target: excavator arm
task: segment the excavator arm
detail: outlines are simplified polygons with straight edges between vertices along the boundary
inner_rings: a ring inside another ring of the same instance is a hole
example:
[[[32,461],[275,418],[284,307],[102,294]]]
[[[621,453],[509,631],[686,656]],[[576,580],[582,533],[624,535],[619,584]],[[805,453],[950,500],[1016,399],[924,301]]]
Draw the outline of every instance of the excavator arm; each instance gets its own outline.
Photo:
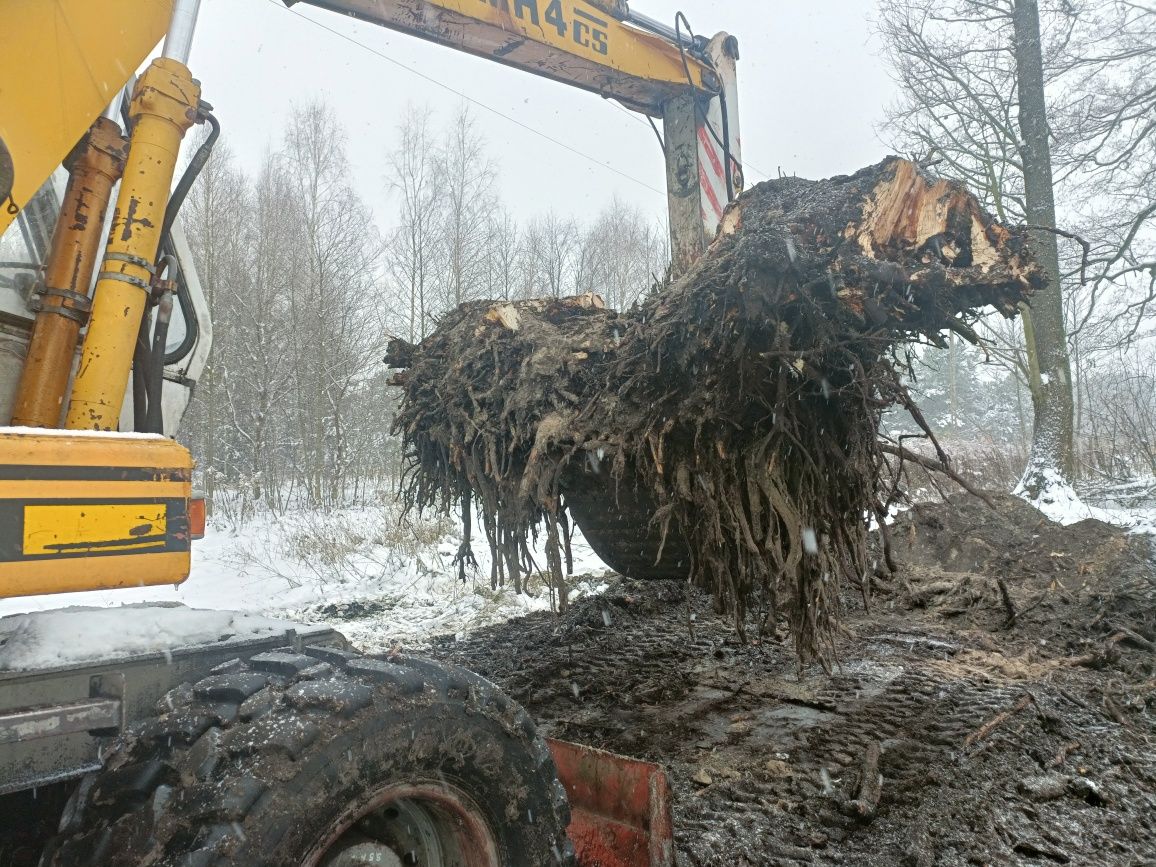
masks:
[[[401,0],[383,3],[376,0],[288,0],[290,6],[300,2],[351,16],[612,98],[632,109],[661,118],[669,100],[686,92],[688,83],[705,96],[717,90],[717,76],[699,57],[689,34],[681,36],[683,50],[673,41],[676,35],[671,29],[670,38],[642,29],[636,22],[648,22],[653,29],[661,29],[647,19],[632,16],[626,3],[590,2],[583,0]]]

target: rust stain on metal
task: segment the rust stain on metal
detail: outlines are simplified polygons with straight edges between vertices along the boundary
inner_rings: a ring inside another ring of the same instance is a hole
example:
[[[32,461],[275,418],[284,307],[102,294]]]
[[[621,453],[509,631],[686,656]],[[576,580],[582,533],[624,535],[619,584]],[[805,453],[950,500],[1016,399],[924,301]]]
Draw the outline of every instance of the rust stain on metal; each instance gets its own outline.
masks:
[[[131,197],[124,220],[121,236],[121,241],[127,241],[131,240],[134,226],[139,225],[146,228],[152,228],[154,225],[147,217],[138,219],[136,215],[141,205],[140,200],[135,197]]]

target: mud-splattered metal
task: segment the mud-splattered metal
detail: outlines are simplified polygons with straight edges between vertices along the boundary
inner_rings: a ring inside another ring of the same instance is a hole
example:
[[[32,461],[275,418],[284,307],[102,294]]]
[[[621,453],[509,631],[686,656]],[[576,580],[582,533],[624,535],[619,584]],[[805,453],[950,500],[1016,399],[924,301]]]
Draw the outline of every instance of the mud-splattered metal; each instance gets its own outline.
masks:
[[[589,747],[551,739],[549,743],[559,775],[569,797],[572,816],[568,834],[574,844],[580,867],[674,867],[674,854],[670,787],[665,771],[658,765],[616,755]]]

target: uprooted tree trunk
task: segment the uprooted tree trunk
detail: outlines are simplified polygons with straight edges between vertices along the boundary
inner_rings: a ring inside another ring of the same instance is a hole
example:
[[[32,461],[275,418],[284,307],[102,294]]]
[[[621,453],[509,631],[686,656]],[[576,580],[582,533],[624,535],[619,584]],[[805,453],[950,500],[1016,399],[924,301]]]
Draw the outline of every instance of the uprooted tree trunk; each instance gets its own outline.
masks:
[[[779,611],[787,614],[800,656],[828,658],[838,614],[838,581],[869,582],[868,522],[902,494],[886,456],[915,457],[901,445],[880,440],[882,412],[901,405],[920,418],[897,372],[896,355],[912,339],[942,344],[946,329],[975,341],[969,323],[982,307],[994,306],[1007,316],[1043,281],[1020,233],[998,226],[960,185],[925,177],[912,163],[892,158],[854,175],[816,182],[790,178],[764,183],[747,192],[727,213],[719,237],[691,272],[626,314],[603,309],[597,297],[463,305],[450,313],[419,347],[395,340],[387,359],[405,392],[396,425],[407,450],[406,498],[418,508],[476,503],[493,556],[493,581],[518,581],[531,566],[529,538],[544,527],[554,583],[561,590],[559,531],[568,505],[593,546],[609,564],[634,575],[685,577],[712,591],[744,631],[752,613],[773,624]]]

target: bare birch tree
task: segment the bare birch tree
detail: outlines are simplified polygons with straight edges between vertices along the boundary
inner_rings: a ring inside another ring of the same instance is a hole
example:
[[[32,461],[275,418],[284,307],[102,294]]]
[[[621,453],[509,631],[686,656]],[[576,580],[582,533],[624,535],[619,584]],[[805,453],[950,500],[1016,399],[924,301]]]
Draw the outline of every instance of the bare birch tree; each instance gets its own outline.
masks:
[[[433,295],[442,240],[440,207],[441,189],[438,179],[435,142],[430,111],[411,105],[398,129],[396,146],[389,152],[387,184],[398,200],[397,226],[389,235],[386,257],[387,272],[404,305],[405,333],[410,343],[420,340],[430,326],[429,317],[434,310]]]
[[[442,187],[443,205],[441,216],[444,245],[444,275],[442,279],[447,304],[454,306],[478,297],[484,281],[485,255],[488,239],[488,217],[495,206],[494,187],[497,171],[468,107],[463,104],[451,122],[445,139],[436,159],[437,174]]]
[[[344,144],[346,135],[324,103],[314,103],[295,109],[286,132],[283,162],[285,176],[297,203],[299,241],[290,292],[290,316],[294,329],[293,344],[299,461],[308,498],[315,505],[339,500],[349,461],[343,418],[353,385],[384,345],[383,327],[375,318],[379,244],[373,233],[370,211],[352,189]]]
[[[497,207],[492,212],[487,222],[487,250],[485,259],[487,272],[487,297],[509,300],[518,296],[521,247],[521,230],[512,214],[505,207]]]
[[[599,293],[609,307],[619,310],[627,309],[662,278],[669,264],[669,243],[666,228],[653,218],[648,218],[642,211],[615,198],[601,212],[583,234],[576,277],[578,291]]]
[[[227,312],[232,288],[242,272],[246,255],[243,244],[247,205],[247,183],[236,167],[227,143],[216,146],[213,156],[202,170],[183,208],[182,222],[187,233],[203,292],[211,309],[225,312],[215,322],[218,344],[228,346],[232,321]],[[229,361],[222,352],[211,356],[195,391],[183,435],[200,458],[202,479],[211,509],[218,479],[228,461],[226,454],[230,399],[227,392]]]
[[[579,241],[578,226],[574,220],[551,211],[531,221],[522,233],[522,252],[525,259],[525,278],[529,282],[524,291],[526,296],[562,297],[574,291],[572,281]]]

